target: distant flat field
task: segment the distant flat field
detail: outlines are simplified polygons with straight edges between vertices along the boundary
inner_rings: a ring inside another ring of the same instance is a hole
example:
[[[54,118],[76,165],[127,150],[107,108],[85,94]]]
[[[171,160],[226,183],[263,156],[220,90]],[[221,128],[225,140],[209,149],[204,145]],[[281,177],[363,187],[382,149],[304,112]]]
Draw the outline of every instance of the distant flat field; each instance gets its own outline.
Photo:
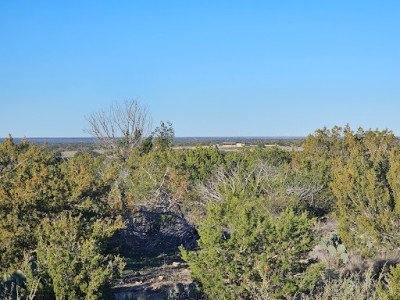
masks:
[[[84,152],[85,150],[80,147],[85,146],[91,150],[100,153],[104,153],[104,150],[92,148],[97,148],[95,138],[87,137],[29,137],[25,139],[40,145],[46,142],[51,148],[61,150],[62,157],[67,158],[74,157],[79,150],[74,149],[81,148]],[[218,144],[222,142],[229,142],[246,141],[250,143],[254,142],[255,140],[260,141],[264,141],[267,143],[273,143],[281,141],[291,141],[304,139],[302,137],[176,137],[173,142],[178,144],[172,147],[175,149],[194,149],[200,145],[195,145],[196,142],[208,142],[211,144]],[[285,146],[272,144],[264,145],[265,148],[277,147],[280,149],[288,151],[303,151],[302,147],[292,146]],[[243,147],[219,147],[220,150],[225,152],[236,151],[240,151]],[[14,138],[14,142],[19,143],[23,138],[18,137]],[[190,142],[190,145],[179,145],[181,142]],[[210,146],[208,145],[203,145],[199,147],[207,148]],[[257,145],[250,145],[249,148],[255,148]],[[0,142],[4,142],[4,138],[0,138]]]
[[[264,145],[264,148],[272,148],[276,147],[283,150],[290,151],[294,150],[295,151],[302,151],[303,149],[302,147],[290,146],[270,145]],[[256,145],[249,145],[251,146],[243,147],[219,147],[219,150],[224,151],[236,151],[240,150],[244,148],[254,148],[258,146]],[[200,146],[174,146],[173,149],[194,149]],[[207,148],[211,146],[204,145],[199,147],[206,148]]]
[[[301,147],[296,147],[273,145],[266,145],[263,147],[267,148],[271,148],[276,147],[280,149],[288,151],[293,151],[291,150],[298,152],[303,150],[303,148]],[[233,151],[239,151],[246,147],[222,147],[221,146],[220,151],[224,151],[228,152]],[[75,154],[79,151],[62,151],[61,154],[63,158],[70,158],[75,156]],[[199,146],[175,146],[177,147],[173,147],[173,149],[194,149]],[[106,151],[101,149],[95,149],[97,150],[92,150],[100,154],[102,154]],[[256,145],[252,145],[248,147],[245,148],[253,148],[257,147]],[[209,146],[201,146],[199,147],[206,148],[211,147]]]
[[[94,143],[96,142],[95,138],[81,137],[71,137],[67,138],[63,137],[26,137],[26,140],[29,141],[33,142],[37,144],[44,144],[42,143],[46,142],[49,144],[75,144],[90,143]],[[14,142],[19,143],[23,138],[19,137],[13,137]],[[4,142],[5,138],[0,138],[0,142]]]
[[[75,156],[79,151],[73,150],[69,151],[61,151],[60,154],[61,152],[61,157],[64,158],[71,158]],[[100,149],[96,149],[92,151],[96,152],[100,154],[102,154],[107,150]]]
[[[248,141],[250,142],[255,140],[274,141],[279,140],[286,141],[301,140],[307,137],[283,137],[279,136],[277,137],[175,137],[174,140],[175,143],[184,142],[190,142],[194,143],[209,142],[215,144],[222,142],[226,142],[233,141],[233,142],[240,141]],[[70,144],[91,143],[95,143],[97,139],[90,137],[26,137],[26,140],[40,144],[44,143],[45,141],[49,144]],[[21,137],[13,137],[14,141],[18,144],[23,138]],[[0,138],[0,142],[4,142],[4,138]]]

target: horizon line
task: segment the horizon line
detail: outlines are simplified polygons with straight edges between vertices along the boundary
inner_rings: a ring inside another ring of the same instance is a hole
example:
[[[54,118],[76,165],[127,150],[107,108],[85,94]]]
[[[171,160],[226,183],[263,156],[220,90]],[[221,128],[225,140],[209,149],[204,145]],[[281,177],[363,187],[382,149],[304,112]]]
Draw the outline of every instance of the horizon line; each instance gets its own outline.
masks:
[[[222,136],[175,136],[174,139],[179,138],[179,139],[184,138],[197,138],[201,139],[210,138],[214,139],[221,138],[305,138],[309,135],[305,136],[295,135],[287,135],[255,136],[224,136],[220,135]],[[13,139],[24,139],[22,138],[31,139],[97,139],[94,137],[84,137],[78,136],[74,137],[56,136],[31,136],[33,137],[25,136],[24,137],[16,136],[18,137],[12,136]],[[9,137],[7,137],[0,137],[0,139],[5,139]]]

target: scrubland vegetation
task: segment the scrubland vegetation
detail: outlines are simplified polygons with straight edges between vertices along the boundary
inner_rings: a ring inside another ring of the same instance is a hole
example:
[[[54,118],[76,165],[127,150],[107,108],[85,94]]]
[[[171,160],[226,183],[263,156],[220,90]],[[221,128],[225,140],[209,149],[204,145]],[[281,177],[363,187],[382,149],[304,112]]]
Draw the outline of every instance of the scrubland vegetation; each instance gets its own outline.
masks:
[[[84,152],[70,159],[61,159],[55,152],[24,140],[18,144],[10,137],[0,144],[0,271],[2,275],[0,286],[0,299],[113,299],[112,287],[127,280],[129,263],[143,261],[143,254],[180,251],[179,255],[188,265],[193,282],[190,288],[179,283],[164,294],[166,299],[400,299],[400,267],[399,263],[400,227],[400,148],[394,134],[387,130],[352,130],[348,127],[317,130],[303,142],[303,151],[287,151],[277,148],[245,148],[225,153],[216,148],[172,149],[173,130],[170,123],[162,123],[150,137],[141,137],[137,131],[130,131],[103,154],[94,156]]]

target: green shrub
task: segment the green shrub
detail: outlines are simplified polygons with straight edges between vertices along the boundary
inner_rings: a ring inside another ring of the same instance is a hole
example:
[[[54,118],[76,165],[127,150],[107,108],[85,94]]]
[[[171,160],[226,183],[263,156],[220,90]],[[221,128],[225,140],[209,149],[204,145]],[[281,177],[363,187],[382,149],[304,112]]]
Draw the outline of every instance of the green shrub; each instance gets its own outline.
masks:
[[[357,133],[347,131],[344,139],[345,143],[349,145],[349,149],[345,153],[346,158],[336,158],[332,163],[333,181],[330,186],[337,200],[337,215],[339,223],[339,233],[345,245],[354,250],[361,250],[365,256],[367,253],[397,249],[400,245],[400,225],[398,221],[400,216],[400,191],[399,185],[400,169],[400,150],[394,146],[395,136],[389,131],[364,131],[360,128]]]
[[[235,198],[230,199],[210,204],[208,211],[208,216],[201,225],[199,231],[200,237],[199,241],[200,251],[189,252],[181,248],[183,259],[189,263],[192,275],[200,284],[203,291],[213,298],[232,299],[249,296],[249,283],[261,287],[264,280],[268,280],[268,288],[271,294],[277,297],[293,294],[300,290],[307,289],[309,264],[306,259],[307,255],[314,245],[313,220],[309,220],[306,214],[295,216],[293,210],[287,209],[278,219],[258,208],[254,201],[241,201]]]
[[[393,300],[400,299],[400,264],[395,265],[397,266],[392,266],[391,265],[389,275],[388,273],[385,279],[386,279],[387,285],[385,286],[384,287],[381,283],[378,290],[378,292],[381,300],[382,299]]]
[[[112,280],[121,272],[125,265],[119,257],[104,254],[103,247],[105,239],[111,237],[117,229],[124,227],[120,220],[113,221],[108,219],[102,220],[98,220],[88,228],[88,220],[81,220],[81,217],[73,217],[70,215],[63,215],[58,219],[53,221],[45,220],[41,223],[40,229],[38,234],[37,263],[37,275],[42,278],[47,290],[50,286],[52,291],[57,299],[104,299],[104,295],[110,285]]]
[[[24,260],[24,253],[28,253],[34,250],[37,242],[35,238],[34,233],[41,219],[48,217],[62,211],[65,207],[67,189],[60,170],[61,161],[55,158],[53,153],[45,151],[44,147],[39,147],[24,140],[19,144],[14,143],[11,137],[0,144],[0,268],[2,272],[11,273],[18,269],[25,269]]]
[[[316,287],[310,295],[302,295],[296,299],[309,300],[324,300],[328,299],[333,300],[351,299],[358,300],[366,300],[381,299],[379,296],[376,288],[380,279],[375,277],[372,267],[363,273],[355,273],[347,275],[341,275],[337,277],[333,277],[328,274],[325,274],[321,281]]]

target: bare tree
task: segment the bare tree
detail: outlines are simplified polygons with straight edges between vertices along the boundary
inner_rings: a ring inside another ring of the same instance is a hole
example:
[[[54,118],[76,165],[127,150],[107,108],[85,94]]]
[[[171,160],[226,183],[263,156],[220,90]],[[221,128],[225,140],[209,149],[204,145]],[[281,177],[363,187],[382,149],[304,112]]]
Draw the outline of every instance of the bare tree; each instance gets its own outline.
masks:
[[[233,195],[246,195],[246,197],[263,197],[265,200],[265,207],[271,212],[275,214],[279,214],[287,208],[291,201],[298,201],[298,205],[304,207],[313,216],[319,216],[331,210],[334,200],[328,191],[328,187],[323,185],[306,170],[288,169],[271,165],[267,162],[261,160],[254,164],[252,168],[244,168],[239,164],[233,167],[219,166],[211,179],[204,184],[198,184],[197,190],[201,196],[201,201],[198,205],[206,205],[211,202],[215,202],[222,201]]]
[[[224,166],[219,166],[214,174],[212,179],[205,184],[200,184],[197,186],[197,190],[205,201],[207,203],[214,201],[222,201],[225,197],[231,193],[236,194],[244,193],[246,189],[251,188],[253,194],[255,195],[258,193],[268,194],[268,183],[273,179],[278,177],[281,171],[277,167],[267,164],[261,160],[250,169],[245,169],[239,164],[233,168],[229,168]]]
[[[125,159],[128,157],[131,150],[140,146],[144,139],[150,135],[151,131],[151,121],[148,112],[147,107],[141,106],[137,100],[134,99],[124,102],[124,105],[112,104],[108,111],[101,111],[93,113],[86,118],[89,123],[89,128],[84,131],[97,139],[98,142],[105,148],[111,150],[113,154]]]

